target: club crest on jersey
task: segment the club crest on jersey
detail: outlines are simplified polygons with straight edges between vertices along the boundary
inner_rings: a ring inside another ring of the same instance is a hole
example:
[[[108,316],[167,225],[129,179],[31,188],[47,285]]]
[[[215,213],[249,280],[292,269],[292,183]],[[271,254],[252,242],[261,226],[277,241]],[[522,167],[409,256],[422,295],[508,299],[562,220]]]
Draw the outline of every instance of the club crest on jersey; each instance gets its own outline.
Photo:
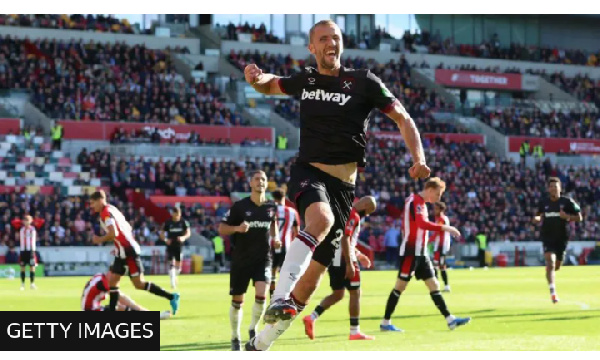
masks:
[[[316,79],[314,78],[308,78],[309,85],[315,85],[315,83]]]
[[[352,78],[344,78],[342,79],[341,80],[341,85],[342,91],[348,92],[353,90],[355,82],[356,81]]]
[[[246,216],[251,216],[252,212],[250,211],[248,211],[244,214],[246,214]]]
[[[300,187],[304,187],[308,186],[309,182],[308,178],[307,180],[305,180],[300,183]]]
[[[274,215],[274,210],[272,209],[268,209],[268,210],[267,212],[269,217],[273,217]]]

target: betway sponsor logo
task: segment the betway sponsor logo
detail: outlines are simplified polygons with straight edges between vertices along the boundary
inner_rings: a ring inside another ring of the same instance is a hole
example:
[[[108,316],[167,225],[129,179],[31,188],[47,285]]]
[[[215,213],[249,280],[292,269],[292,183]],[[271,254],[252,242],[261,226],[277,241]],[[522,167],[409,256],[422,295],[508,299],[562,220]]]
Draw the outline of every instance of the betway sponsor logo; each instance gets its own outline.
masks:
[[[303,90],[301,99],[304,100],[306,99],[333,102],[337,102],[340,106],[344,106],[351,98],[352,96],[344,94],[338,93],[330,93],[320,89],[319,90],[307,91],[304,88]]]
[[[508,80],[506,77],[500,76],[485,75],[469,74],[454,73],[451,77],[451,82],[466,82],[478,84],[487,84],[504,85],[508,85]]]
[[[546,218],[551,217],[560,217],[560,213],[558,212],[547,212],[544,214]]]
[[[252,221],[247,224],[249,224],[249,228],[269,228],[271,224],[271,222],[269,221]]]

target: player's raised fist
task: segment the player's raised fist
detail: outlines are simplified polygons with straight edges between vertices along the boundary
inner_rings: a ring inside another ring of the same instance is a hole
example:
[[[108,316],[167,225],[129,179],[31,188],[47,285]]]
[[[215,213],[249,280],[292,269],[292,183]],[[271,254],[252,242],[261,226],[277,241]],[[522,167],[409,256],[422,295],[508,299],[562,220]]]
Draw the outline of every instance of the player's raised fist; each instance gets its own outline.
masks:
[[[244,72],[245,78],[247,82],[251,85],[255,83],[259,80],[263,73],[261,69],[255,64],[250,64],[245,67]]]
[[[424,163],[415,163],[409,170],[409,174],[411,178],[418,179],[424,179],[429,177],[431,172],[430,168]]]

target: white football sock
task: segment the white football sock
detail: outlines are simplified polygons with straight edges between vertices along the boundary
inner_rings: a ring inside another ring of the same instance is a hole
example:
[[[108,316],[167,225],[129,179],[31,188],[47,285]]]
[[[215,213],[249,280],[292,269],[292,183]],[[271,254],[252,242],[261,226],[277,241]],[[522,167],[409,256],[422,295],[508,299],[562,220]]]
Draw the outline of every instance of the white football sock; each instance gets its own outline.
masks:
[[[230,321],[232,333],[232,340],[236,339],[240,340],[241,339],[240,330],[243,314],[243,310],[240,308],[236,308],[233,306],[231,306],[230,311]]]
[[[309,247],[305,242],[305,241],[317,246],[316,239],[309,234],[301,231],[299,235],[292,241],[286,254],[285,259],[281,268],[279,280],[276,285],[272,298],[272,302],[275,299],[284,299],[288,298],[295,285],[299,279],[304,273],[308,267],[313,254],[314,248]],[[304,239],[299,239],[300,236]]]
[[[266,325],[264,329],[257,335],[255,340],[254,345],[257,349],[262,351],[266,351],[270,348],[274,341],[282,335],[290,326],[293,320],[281,320],[273,325]]]
[[[264,312],[266,306],[265,301],[264,299],[260,300],[260,303],[258,299],[257,299],[254,304],[252,310],[252,316],[250,325],[249,330],[253,330],[256,331],[256,328],[260,320],[260,319]]]
[[[172,268],[171,268],[169,272],[171,285],[172,288],[175,288],[176,282],[177,271],[174,267]]]
[[[382,325],[391,325],[391,318],[390,320],[382,319],[381,324]]]
[[[350,334],[352,335],[359,334],[360,332],[360,327],[359,325],[355,326],[352,326],[351,324],[350,329]]]
[[[550,283],[552,284],[549,284],[549,287],[551,295],[555,295],[556,293],[556,288],[554,283]]]

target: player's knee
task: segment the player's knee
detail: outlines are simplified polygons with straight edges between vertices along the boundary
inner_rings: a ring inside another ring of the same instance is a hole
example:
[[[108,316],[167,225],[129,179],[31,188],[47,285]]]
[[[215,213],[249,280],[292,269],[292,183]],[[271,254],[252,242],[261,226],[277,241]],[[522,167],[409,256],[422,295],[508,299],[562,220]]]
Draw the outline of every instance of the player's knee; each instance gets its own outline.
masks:
[[[135,283],[134,281],[134,287],[138,290],[147,290],[149,283],[147,282],[136,281]]]
[[[343,289],[341,290],[335,290],[333,293],[333,299],[336,303],[342,300],[343,300],[345,292]]]
[[[334,216],[331,210],[327,205],[320,203],[316,203],[314,208],[309,207],[310,213],[308,210],[305,216],[306,220],[306,226],[305,231],[316,237],[320,241],[328,234],[330,230],[333,226],[335,222]]]

